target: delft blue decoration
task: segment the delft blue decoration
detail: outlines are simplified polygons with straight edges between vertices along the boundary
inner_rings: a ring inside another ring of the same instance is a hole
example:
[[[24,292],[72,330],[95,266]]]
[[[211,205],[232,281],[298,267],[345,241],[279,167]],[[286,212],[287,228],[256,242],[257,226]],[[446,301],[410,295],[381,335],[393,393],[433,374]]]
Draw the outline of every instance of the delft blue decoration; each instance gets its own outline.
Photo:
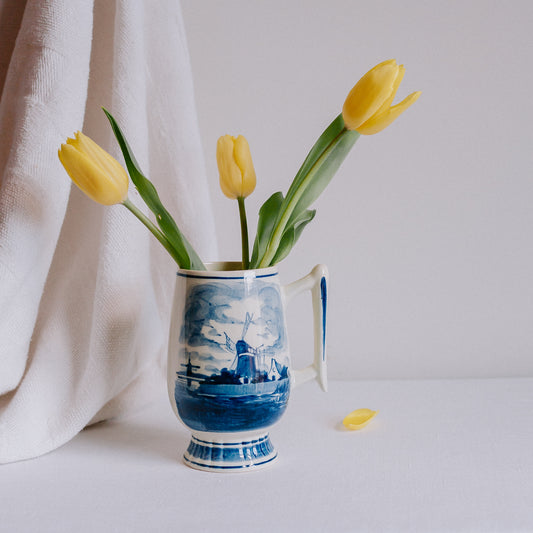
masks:
[[[285,411],[290,391],[288,344],[279,285],[268,279],[253,279],[252,283],[247,278],[215,279],[211,282],[204,275],[200,283],[188,280],[180,336],[179,368],[176,373],[174,396],[180,419],[195,432],[257,432],[274,424]],[[223,443],[194,437],[184,458],[195,466],[214,465],[221,469],[243,467],[234,463],[236,458],[248,457],[255,466],[271,461],[277,456],[265,431],[260,438]]]
[[[208,271],[178,271],[171,321],[169,344],[168,391],[174,411],[192,433],[191,440],[184,454],[184,462],[193,468],[214,472],[227,472],[258,469],[276,460],[277,454],[268,434],[270,427],[280,419],[286,409],[292,387],[316,378],[323,390],[327,390],[326,335],[327,288],[327,267],[318,265],[306,276],[284,287],[280,285],[277,267],[245,271],[231,269],[240,265],[233,263],[214,263]],[[315,347],[313,364],[301,370],[291,370],[284,307],[294,296],[307,290],[312,294]]]
[[[322,276],[320,283],[320,289],[322,309],[322,314],[321,312],[322,320],[322,352],[323,360],[325,360],[326,352],[325,346],[326,344],[326,327],[327,305],[327,282],[326,277]]]
[[[248,441],[229,443],[221,443],[204,441],[193,436],[191,442],[185,455],[185,461],[191,466],[204,468],[208,465],[209,469],[223,471],[238,470],[251,467],[257,467],[266,465],[276,459],[277,455],[268,435],[265,435],[260,438]],[[249,460],[243,464],[243,458]]]

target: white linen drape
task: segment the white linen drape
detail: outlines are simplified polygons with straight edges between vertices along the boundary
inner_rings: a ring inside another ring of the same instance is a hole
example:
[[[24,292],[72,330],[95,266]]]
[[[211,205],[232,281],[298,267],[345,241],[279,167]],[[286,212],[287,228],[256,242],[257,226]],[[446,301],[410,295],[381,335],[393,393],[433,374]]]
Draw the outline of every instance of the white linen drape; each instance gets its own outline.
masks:
[[[165,204],[202,257],[211,259],[215,255],[214,231],[197,124],[190,67],[179,3],[175,0],[17,0],[0,3],[0,464],[38,456],[65,443],[88,424],[125,412],[148,400],[155,387],[161,388],[176,264],[147,230],[122,206],[104,207],[92,202],[71,184],[56,155],[61,142],[80,128],[121,161],[120,152],[100,106],[111,109],[126,135],[142,168],[155,184]],[[129,198],[147,211],[132,187]]]

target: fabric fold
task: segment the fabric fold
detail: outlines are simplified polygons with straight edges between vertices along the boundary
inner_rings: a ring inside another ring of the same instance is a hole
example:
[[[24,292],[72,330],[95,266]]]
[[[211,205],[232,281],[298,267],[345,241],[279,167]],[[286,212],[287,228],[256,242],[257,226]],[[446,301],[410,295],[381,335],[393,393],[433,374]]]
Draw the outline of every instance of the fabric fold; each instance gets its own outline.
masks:
[[[92,202],[73,186],[57,158],[58,145],[80,128],[121,162],[120,152],[100,106],[108,108],[120,123],[144,172],[153,180],[167,208],[202,257],[209,259],[216,256],[215,234],[196,116],[192,79],[181,14],[176,1],[56,0],[45,3],[28,0],[11,56],[0,103],[0,123],[2,139],[0,146],[0,313],[0,463],[38,456],[68,441],[87,424],[127,412],[148,401],[156,386],[165,386],[163,376],[176,265],[164,249],[123,206],[104,207]],[[129,198],[147,212],[132,186]]]

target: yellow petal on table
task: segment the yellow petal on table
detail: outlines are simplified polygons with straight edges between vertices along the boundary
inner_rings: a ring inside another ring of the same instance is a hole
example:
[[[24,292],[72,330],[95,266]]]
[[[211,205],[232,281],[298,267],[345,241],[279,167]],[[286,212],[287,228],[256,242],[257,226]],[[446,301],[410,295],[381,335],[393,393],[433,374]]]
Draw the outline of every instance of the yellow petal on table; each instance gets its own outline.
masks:
[[[358,409],[352,412],[344,418],[343,423],[346,428],[350,430],[355,430],[360,429],[364,427],[374,418],[378,411],[374,411],[366,408],[361,408],[363,409]]]

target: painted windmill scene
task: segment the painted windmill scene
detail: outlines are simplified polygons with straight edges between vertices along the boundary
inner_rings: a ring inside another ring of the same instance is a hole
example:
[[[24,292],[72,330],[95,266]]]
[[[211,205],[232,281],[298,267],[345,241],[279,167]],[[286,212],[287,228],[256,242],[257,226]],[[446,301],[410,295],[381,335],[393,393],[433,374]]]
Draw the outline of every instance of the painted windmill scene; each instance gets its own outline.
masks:
[[[176,373],[175,397],[180,417],[191,428],[203,431],[240,431],[256,429],[274,424],[284,412],[289,394],[290,383],[288,366],[287,343],[279,290],[270,284],[266,283],[259,292],[245,299],[239,296],[242,292],[227,284],[200,285],[190,288],[184,312],[183,328],[181,335],[180,367]],[[253,308],[252,312],[242,310]]]

